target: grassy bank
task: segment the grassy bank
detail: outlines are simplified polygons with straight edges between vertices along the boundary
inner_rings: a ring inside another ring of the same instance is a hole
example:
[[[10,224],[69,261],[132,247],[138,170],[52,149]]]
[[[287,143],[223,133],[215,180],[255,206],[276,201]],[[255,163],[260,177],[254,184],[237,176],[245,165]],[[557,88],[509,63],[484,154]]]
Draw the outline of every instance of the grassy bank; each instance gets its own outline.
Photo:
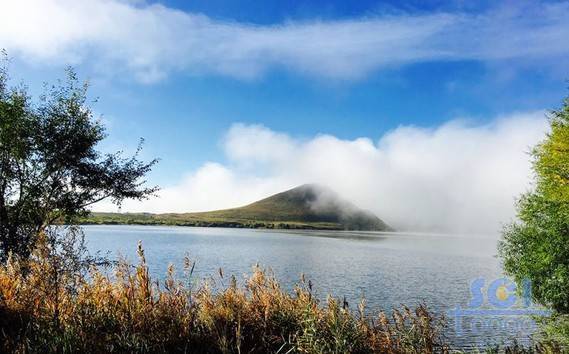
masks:
[[[235,278],[225,276],[221,270],[214,280],[199,283],[192,278],[193,263],[186,258],[182,277],[177,279],[171,266],[164,281],[160,282],[150,279],[143,249],[139,246],[139,263],[133,266],[121,261],[106,270],[92,264],[88,273],[83,272],[82,258],[70,256],[65,246],[49,246],[44,243],[38,247],[29,261],[21,262],[12,258],[7,265],[0,266],[0,352],[69,352],[96,353],[121,352],[248,353],[448,353],[450,348],[442,333],[445,326],[443,319],[434,317],[424,306],[413,309],[403,308],[388,314],[381,312],[372,317],[366,314],[364,301],[355,309],[350,310],[342,302],[330,297],[322,304],[313,296],[311,283],[301,279],[293,292],[284,291],[271,274],[257,267],[241,287]],[[509,352],[523,352],[518,348]]]
[[[226,278],[220,271],[217,286],[210,282],[196,284],[192,278],[193,263],[187,258],[183,279],[175,279],[173,267],[169,267],[166,280],[161,283],[152,280],[149,276],[143,250],[139,248],[140,263],[134,267],[124,262],[114,265],[114,276],[108,276],[99,268],[93,266],[86,276],[64,265],[65,259],[54,256],[51,248],[44,246],[36,250],[31,261],[23,263],[13,259],[5,266],[0,267],[0,321],[3,350],[8,352],[169,352],[222,353],[329,353],[388,353],[411,352],[415,353],[446,352],[447,348],[441,334],[442,324],[423,307],[393,312],[390,316],[381,313],[373,319],[364,315],[364,303],[354,314],[332,297],[322,305],[313,297],[310,282],[300,281],[292,293],[285,292],[270,274],[256,267],[244,286],[238,286],[234,277]]]
[[[210,213],[204,212],[205,213],[173,214],[126,213],[93,213],[89,216],[79,220],[79,224],[88,225],[154,225],[177,226],[212,227],[245,228],[286,229],[304,229],[327,230],[343,230],[344,226],[340,223],[332,222],[295,221],[293,220],[281,221],[254,219],[244,217],[220,215],[214,212]]]

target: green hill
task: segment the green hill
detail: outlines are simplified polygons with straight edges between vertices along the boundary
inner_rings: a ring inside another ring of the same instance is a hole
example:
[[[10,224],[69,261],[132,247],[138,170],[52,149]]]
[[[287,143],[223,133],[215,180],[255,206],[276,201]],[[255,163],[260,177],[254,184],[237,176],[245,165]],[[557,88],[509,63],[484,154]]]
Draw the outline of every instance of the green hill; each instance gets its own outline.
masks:
[[[155,214],[143,213],[94,213],[88,218],[81,221],[86,224],[139,224],[226,227],[298,229],[368,230],[383,231],[391,229],[383,221],[370,212],[363,210],[344,200],[331,190],[322,186],[311,184],[307,184],[266,198],[242,207],[208,212]]]

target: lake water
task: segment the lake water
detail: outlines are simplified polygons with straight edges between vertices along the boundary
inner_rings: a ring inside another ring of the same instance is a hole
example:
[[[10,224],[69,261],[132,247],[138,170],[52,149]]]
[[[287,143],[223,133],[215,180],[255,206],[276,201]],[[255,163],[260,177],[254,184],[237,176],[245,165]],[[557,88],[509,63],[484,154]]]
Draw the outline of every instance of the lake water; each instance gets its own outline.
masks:
[[[186,253],[196,262],[195,276],[203,278],[217,275],[220,267],[226,276],[231,274],[243,279],[257,263],[264,267],[270,267],[280,282],[289,288],[299,280],[302,273],[313,282],[317,295],[323,298],[329,293],[340,298],[345,296],[353,310],[363,295],[366,299],[368,311],[388,310],[402,305],[413,306],[422,302],[438,314],[446,314],[451,322],[446,334],[455,345],[462,347],[501,342],[514,337],[519,341],[525,342],[533,330],[533,323],[526,317],[477,316],[461,318],[457,329],[455,319],[448,316],[448,311],[458,308],[466,308],[472,298],[471,282],[475,279],[483,278],[486,285],[503,276],[496,255],[496,237],[468,237],[416,234],[336,231],[284,231],[212,228],[140,226],[84,226],[86,240],[91,251],[111,252],[112,258],[120,254],[135,262],[137,241],[142,240],[151,274],[157,278],[163,278],[170,263],[181,269]]]

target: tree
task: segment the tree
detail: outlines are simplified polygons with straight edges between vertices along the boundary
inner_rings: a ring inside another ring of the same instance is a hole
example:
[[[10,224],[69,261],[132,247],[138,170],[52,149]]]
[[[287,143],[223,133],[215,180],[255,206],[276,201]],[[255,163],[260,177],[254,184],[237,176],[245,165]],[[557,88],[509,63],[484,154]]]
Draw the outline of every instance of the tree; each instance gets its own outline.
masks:
[[[520,284],[525,278],[531,281],[534,300],[563,314],[569,314],[569,97],[564,100],[562,108],[551,112],[550,117],[551,130],[544,141],[532,150],[535,188],[521,197],[517,206],[519,221],[508,225],[504,230],[499,249],[506,273],[512,276]]]
[[[136,153],[131,158],[123,158],[121,153],[103,154],[97,150],[97,144],[106,137],[105,128],[94,116],[87,103],[87,84],[81,84],[72,70],[68,70],[67,80],[46,88],[45,94],[40,97],[37,103],[33,103],[25,87],[9,88],[6,65],[0,66],[0,260],[5,260],[9,253],[28,258],[39,235],[51,225],[62,222],[73,223],[76,218],[86,214],[90,205],[108,198],[118,205],[125,199],[144,199],[157,191],[156,187],[145,187],[144,177],[157,161],[141,162],[138,158],[142,143],[142,139]]]

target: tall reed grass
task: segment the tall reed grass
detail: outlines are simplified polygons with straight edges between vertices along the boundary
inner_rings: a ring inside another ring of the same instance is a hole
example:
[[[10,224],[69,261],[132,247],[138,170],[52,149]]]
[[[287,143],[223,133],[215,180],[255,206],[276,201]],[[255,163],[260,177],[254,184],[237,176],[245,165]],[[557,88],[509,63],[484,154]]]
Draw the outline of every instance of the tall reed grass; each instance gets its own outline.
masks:
[[[163,282],[151,279],[142,246],[138,246],[139,263],[133,266],[124,261],[114,264],[111,272],[91,261],[87,273],[80,257],[72,258],[77,252],[65,252],[70,246],[41,242],[30,259],[25,261],[13,258],[0,268],[0,351],[23,353],[69,353],[73,352],[88,353],[132,352],[143,353],[177,352],[184,353],[446,353],[450,351],[443,334],[444,319],[434,317],[423,305],[413,309],[404,307],[389,314],[381,312],[373,316],[368,315],[363,300],[356,309],[350,310],[344,302],[330,297],[321,304],[313,293],[311,283],[301,279],[292,292],[283,290],[272,274],[256,266],[244,284],[239,285],[234,277],[226,278],[221,270],[219,276],[225,279],[226,285],[214,291],[210,282],[197,282],[193,277],[193,262],[186,257],[182,278],[175,277],[174,267],[170,266]]]
[[[61,250],[67,248],[41,241],[30,259],[25,261],[13,258],[0,267],[0,326],[1,350],[7,352],[138,352],[237,353],[421,353],[447,352],[442,332],[442,322],[431,315],[425,307],[397,310],[390,315],[382,312],[373,318],[365,314],[363,300],[356,311],[350,311],[343,302],[330,297],[321,305],[314,295],[310,283],[301,279],[292,292],[286,292],[270,273],[256,266],[244,285],[239,285],[234,277],[227,278],[227,285],[215,291],[207,281],[196,284],[192,277],[193,263],[187,257],[183,271],[185,275],[177,279],[173,266],[169,267],[164,281],[151,280],[142,245],[138,249],[139,263],[133,266],[122,260],[113,266],[112,274],[99,266],[92,265],[86,273],[80,263],[69,261],[69,255],[62,254]]]

